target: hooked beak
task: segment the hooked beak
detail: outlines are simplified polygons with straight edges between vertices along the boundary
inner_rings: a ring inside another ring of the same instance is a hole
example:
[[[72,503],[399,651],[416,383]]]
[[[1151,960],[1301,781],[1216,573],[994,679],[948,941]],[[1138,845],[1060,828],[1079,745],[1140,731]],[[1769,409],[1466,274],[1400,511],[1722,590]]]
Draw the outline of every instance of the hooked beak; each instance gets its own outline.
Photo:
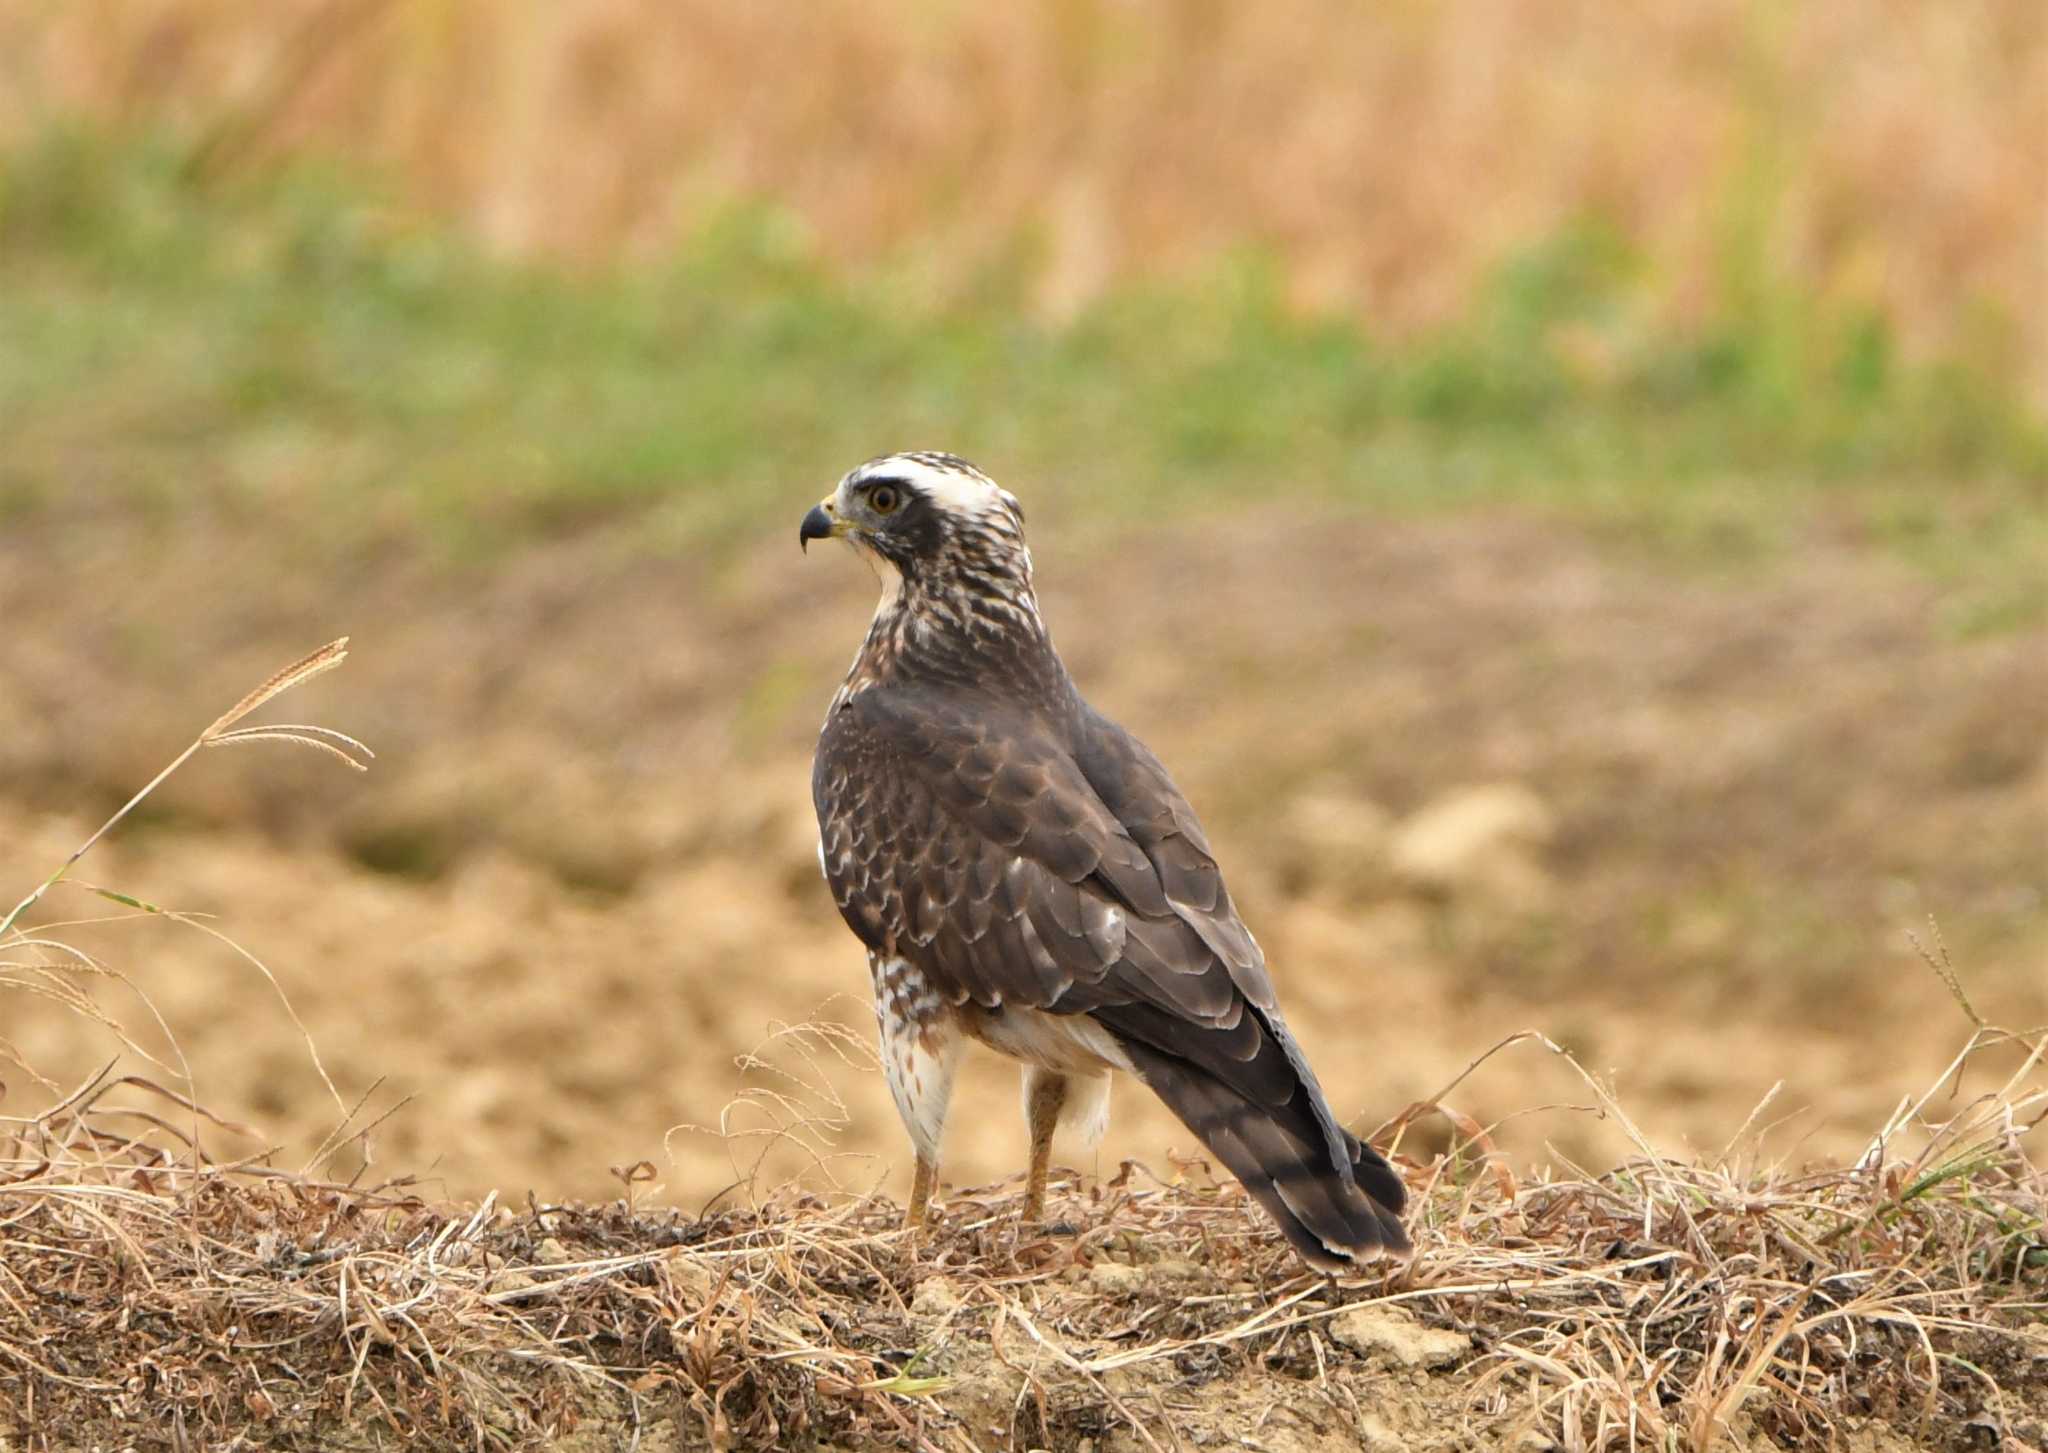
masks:
[[[814,539],[837,538],[846,533],[849,526],[837,517],[835,502],[829,497],[808,511],[800,524],[799,535],[800,547],[807,553],[808,542]]]

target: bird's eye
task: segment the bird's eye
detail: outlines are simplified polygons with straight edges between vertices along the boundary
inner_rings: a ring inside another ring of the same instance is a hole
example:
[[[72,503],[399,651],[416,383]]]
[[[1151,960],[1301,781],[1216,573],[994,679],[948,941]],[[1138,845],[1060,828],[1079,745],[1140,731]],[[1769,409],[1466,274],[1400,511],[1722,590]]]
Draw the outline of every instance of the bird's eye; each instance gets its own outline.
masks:
[[[868,501],[871,509],[878,515],[886,515],[892,513],[899,505],[899,494],[895,487],[885,484],[876,487],[870,492]]]

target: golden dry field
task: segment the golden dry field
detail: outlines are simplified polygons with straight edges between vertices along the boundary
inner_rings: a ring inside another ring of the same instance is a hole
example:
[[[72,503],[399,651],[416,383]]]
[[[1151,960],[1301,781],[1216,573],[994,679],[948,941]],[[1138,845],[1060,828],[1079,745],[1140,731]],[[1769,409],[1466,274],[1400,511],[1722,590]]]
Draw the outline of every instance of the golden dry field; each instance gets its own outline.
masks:
[[[339,728],[376,751],[367,774],[274,742],[198,752],[0,939],[0,1448],[465,1447],[1355,1448],[2029,1450],[2048,1445],[2039,1069],[2048,973],[2048,11],[2033,3],[1394,4],[753,5],[357,0],[0,4],[0,911],[28,893],[254,681],[343,634],[350,658],[254,718]],[[793,549],[797,519],[853,463],[906,446],[965,452],[1024,500],[1047,624],[1085,693],[1159,752],[1202,815],[1304,1048],[1348,1124],[1398,1137],[1425,1257],[1397,1277],[1322,1287],[1281,1261],[1143,1088],[1123,1085],[1101,1150],[1059,1149],[1074,1237],[1014,1237],[1007,1216],[1026,1148],[1014,1067],[969,1055],[947,1145],[947,1220],[923,1252],[890,1230],[909,1149],[873,1066],[865,963],[817,875],[809,751],[879,586],[854,556]],[[286,1375],[234,1345],[233,1323],[297,1347]]]
[[[164,0],[148,5],[5,3],[0,13],[10,84],[0,94],[0,126],[18,135],[54,116],[173,119],[205,134],[209,163],[227,166],[314,145],[389,167],[416,205],[459,217],[495,246],[600,261],[657,254],[734,197],[769,196],[792,211],[817,249],[843,264],[914,258],[934,296],[974,292],[992,271],[1027,270],[1038,306],[1064,316],[1118,280],[1170,278],[1247,242],[1275,249],[1297,302],[1362,308],[1397,331],[1454,320],[1506,251],[1597,212],[1645,250],[1661,310],[1695,320],[1766,279],[1729,274],[1729,257],[1757,247],[1769,273],[1841,302],[1874,306],[1920,343],[1951,342],[2009,308],[2038,389],[2047,388],[2048,308],[2039,271],[2048,239],[2040,137],[2048,130],[2048,22],[2029,0],[1823,0],[1802,5],[1706,0],[1647,7],[1541,0],[1357,7],[1312,0],[1263,5],[1092,0],[1006,7],[952,3],[757,5],[619,0],[505,7],[480,0]]]

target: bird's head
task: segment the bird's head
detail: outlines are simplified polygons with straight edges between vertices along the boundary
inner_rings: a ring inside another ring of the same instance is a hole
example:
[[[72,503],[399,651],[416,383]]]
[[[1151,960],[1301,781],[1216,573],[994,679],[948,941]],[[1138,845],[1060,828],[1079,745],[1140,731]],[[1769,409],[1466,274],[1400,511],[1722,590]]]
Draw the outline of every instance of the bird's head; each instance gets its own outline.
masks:
[[[833,492],[805,515],[798,534],[802,546],[814,539],[840,538],[871,556],[904,584],[929,593],[1030,594],[1030,558],[1024,540],[1022,511],[1016,499],[966,460],[945,453],[907,452],[876,458],[847,473]]]

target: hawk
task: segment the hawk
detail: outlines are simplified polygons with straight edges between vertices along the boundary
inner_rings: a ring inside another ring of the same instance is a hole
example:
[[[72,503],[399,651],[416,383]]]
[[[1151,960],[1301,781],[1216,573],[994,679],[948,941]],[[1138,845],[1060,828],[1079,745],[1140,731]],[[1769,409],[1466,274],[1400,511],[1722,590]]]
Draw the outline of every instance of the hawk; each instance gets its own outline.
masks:
[[[934,1181],[957,1058],[971,1040],[1023,1062],[1022,1100],[1032,1146],[1023,1219],[1041,1220],[1052,1135],[1062,1125],[1093,1142],[1106,1126],[1110,1071],[1130,1073],[1152,1091],[1243,1184],[1306,1262],[1329,1272],[1409,1248],[1400,1219],[1405,1186],[1387,1161],[1341,1126],[1281,1015],[1260,949],[1237,915],[1201,825],[1155,755],[1079,695],[1040,617],[1019,502],[970,463],[946,453],[910,452],[878,458],[854,469],[801,522],[799,540],[846,539],[879,566],[881,602],[822,728],[812,773],[821,866],[845,922],[868,949],[885,1075],[917,1156],[907,1224],[922,1224]]]

